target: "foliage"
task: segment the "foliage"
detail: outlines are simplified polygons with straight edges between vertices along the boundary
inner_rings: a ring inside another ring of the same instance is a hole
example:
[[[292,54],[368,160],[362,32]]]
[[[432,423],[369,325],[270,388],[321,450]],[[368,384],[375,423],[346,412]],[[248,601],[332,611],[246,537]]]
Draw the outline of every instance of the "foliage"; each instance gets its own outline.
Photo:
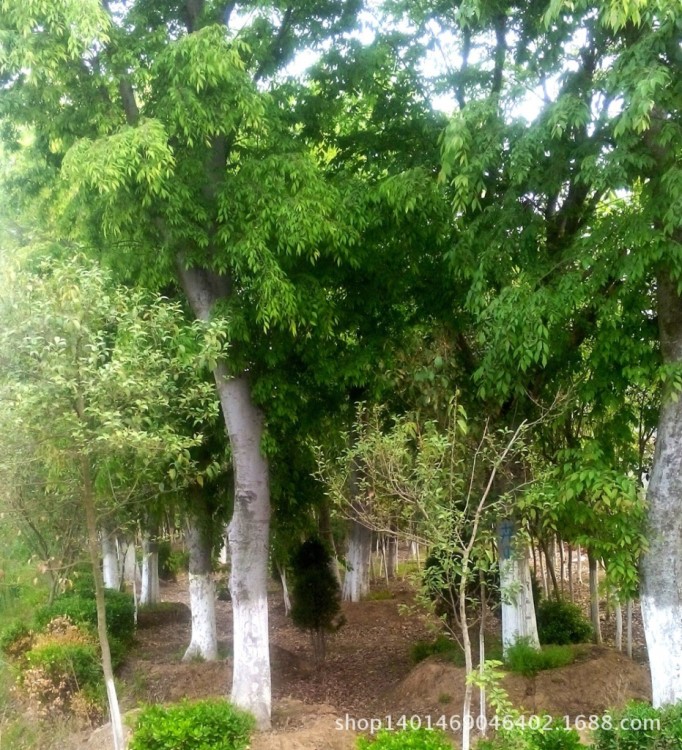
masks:
[[[560,600],[547,599],[540,602],[537,608],[537,623],[540,642],[544,644],[560,644],[581,643],[589,641],[592,636],[592,626],[579,607],[571,602]]]
[[[442,732],[420,728],[416,729],[412,728],[396,731],[384,730],[377,733],[373,739],[359,738],[357,742],[357,750],[452,750],[452,745]]]
[[[34,633],[25,622],[16,622],[5,628],[0,634],[0,650],[10,658],[15,659],[23,655],[26,651],[30,649],[34,640]]]
[[[89,596],[86,591],[75,593],[67,593],[57,597],[51,605],[46,605],[35,612],[35,623],[39,628],[44,626],[51,620],[58,616],[67,616],[76,623],[86,624],[95,632],[97,627],[97,612],[93,594]],[[110,637],[117,639],[124,645],[129,645],[132,641],[135,632],[134,611],[134,604],[132,595],[107,589],[105,593],[105,597],[107,620],[107,631]]]
[[[656,709],[649,704],[632,702],[622,710],[609,713],[605,717],[609,722],[603,721],[593,735],[595,750],[676,750],[682,745],[682,704],[678,704]]]
[[[169,540],[161,540],[158,545],[158,559],[159,579],[166,581],[176,581],[178,572],[187,571],[189,563],[189,555],[186,551],[173,549]]]
[[[584,747],[576,730],[566,728],[560,720],[555,720],[548,726],[540,728],[531,728],[525,725],[525,721],[519,720],[519,726],[509,729],[501,729],[493,739],[481,739],[476,746],[476,750],[582,750]]]
[[[250,715],[237,709],[225,700],[186,701],[168,706],[155,705],[144,708],[138,717],[128,750],[179,750],[179,748],[192,748],[192,750],[245,750],[249,745],[250,736],[254,726],[254,720]]]
[[[99,647],[93,635],[87,630],[74,624],[68,617],[56,617],[47,623],[43,631],[35,636],[33,644],[17,663],[19,668],[18,682],[23,693],[42,716],[64,713],[72,713],[89,720],[101,717],[102,696],[99,690],[102,680]]]
[[[527,639],[520,639],[508,647],[505,661],[508,668],[513,672],[519,673],[525,676],[533,676],[540,671],[566,666],[574,661],[575,655],[572,649],[568,646],[551,645],[545,646],[538,650],[531,645]]]
[[[442,634],[432,641],[419,641],[412,646],[411,651],[412,662],[417,663],[426,659],[433,655],[437,655],[460,666],[463,666],[463,656],[461,647],[450,638]]]
[[[297,627],[311,631],[316,658],[320,663],[324,658],[325,633],[335,631],[344,621],[338,617],[341,611],[341,594],[338,582],[331,568],[332,559],[325,545],[318,539],[309,539],[302,544],[292,557],[292,566],[294,577],[292,589],[292,620]]]

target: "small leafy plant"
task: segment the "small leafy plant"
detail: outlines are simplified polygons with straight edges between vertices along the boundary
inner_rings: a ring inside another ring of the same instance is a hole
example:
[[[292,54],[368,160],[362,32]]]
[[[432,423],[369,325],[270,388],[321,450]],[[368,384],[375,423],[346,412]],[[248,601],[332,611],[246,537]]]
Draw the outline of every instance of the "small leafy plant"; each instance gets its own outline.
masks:
[[[452,750],[452,745],[442,732],[423,728],[396,731],[382,730],[373,739],[359,738],[357,742],[357,750]]]
[[[682,745],[682,703],[658,709],[653,708],[649,703],[633,702],[620,711],[611,713],[603,717],[599,727],[593,732],[594,750],[678,750]]]
[[[411,658],[414,663],[418,663],[434,655],[442,656],[446,660],[460,666],[464,665],[464,656],[460,647],[453,640],[442,634],[432,641],[418,641],[412,646],[411,653]]]
[[[574,661],[575,655],[570,646],[545,646],[538,650],[531,646],[527,639],[520,639],[509,648],[505,660],[506,665],[510,671],[529,677],[534,675],[541,671],[566,666]]]
[[[185,701],[169,706],[156,705],[145,708],[140,714],[128,750],[177,750],[184,748],[195,750],[246,750],[255,724],[253,716],[236,708],[226,700],[215,700]]]

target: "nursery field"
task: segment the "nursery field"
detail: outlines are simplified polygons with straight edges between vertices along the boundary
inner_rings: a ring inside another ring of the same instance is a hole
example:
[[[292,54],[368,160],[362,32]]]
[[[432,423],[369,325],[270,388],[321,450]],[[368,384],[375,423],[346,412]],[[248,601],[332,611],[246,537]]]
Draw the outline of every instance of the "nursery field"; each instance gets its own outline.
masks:
[[[462,714],[464,674],[460,653],[456,650],[424,656],[435,639],[433,619],[409,607],[414,600],[410,583],[399,579],[375,589],[365,601],[343,604],[345,624],[330,640],[324,668],[315,667],[308,636],[295,627],[285,612],[280,589],[272,583],[269,594],[271,653],[273,669],[273,730],[254,735],[251,750],[354,750],[359,736],[371,736],[379,726],[399,729],[407,723],[412,726],[447,726],[449,739],[457,747],[457,733],[450,731]],[[230,602],[217,602],[220,658],[219,662],[181,661],[192,630],[186,579],[182,575],[177,582],[161,584],[160,603],[140,612],[135,639],[117,672],[122,705],[129,726],[134,723],[141,705],[225,697],[231,678],[232,618]],[[650,701],[650,680],[642,649],[640,625],[635,623],[635,657],[632,661],[609,646],[574,645],[575,661],[565,666],[541,671],[531,676],[509,672],[501,683],[513,704],[531,716],[553,715],[578,728],[580,736],[587,741],[589,716],[603,716],[608,709],[620,709],[630,701]],[[56,711],[50,717],[38,716],[19,692],[10,692],[3,709],[3,750],[108,750],[112,743],[109,728],[86,727],[67,720]],[[490,656],[499,658],[498,621],[494,616],[489,621]],[[604,618],[603,629],[608,643],[613,616]]]

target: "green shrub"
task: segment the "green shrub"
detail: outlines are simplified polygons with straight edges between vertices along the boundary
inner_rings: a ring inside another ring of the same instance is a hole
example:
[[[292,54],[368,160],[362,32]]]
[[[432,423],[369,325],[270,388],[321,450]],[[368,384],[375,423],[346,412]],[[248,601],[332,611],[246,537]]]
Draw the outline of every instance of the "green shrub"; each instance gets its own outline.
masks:
[[[380,731],[373,739],[359,738],[357,742],[357,750],[452,750],[452,745],[442,732],[421,728],[419,729],[407,729],[399,731],[392,731],[386,730]]]
[[[463,665],[463,653],[459,646],[445,635],[439,635],[434,641],[418,641],[412,646],[411,653],[411,658],[414,663],[418,663],[433,655],[440,655],[445,659],[459,665]]]
[[[185,701],[166,707],[158,705],[146,707],[139,715],[129,748],[131,750],[241,750],[248,747],[251,733],[255,725],[254,717],[237,709],[224,700],[203,700],[194,702]]]
[[[21,656],[33,646],[33,631],[25,624],[21,622],[17,622],[4,629],[0,635],[0,651],[12,658],[17,658]]]
[[[630,703],[624,710],[609,714],[601,721],[601,725],[593,734],[595,750],[679,750],[682,746],[682,703],[660,709],[656,709],[645,703]]]
[[[159,578],[164,581],[176,581],[178,573],[182,571],[187,571],[189,566],[189,553],[185,551],[173,549],[169,540],[163,540],[158,543],[158,560]]]
[[[56,617],[66,616],[76,623],[88,624],[95,631],[97,627],[97,613],[94,592],[88,593],[85,587],[77,593],[70,592],[55,599],[53,603],[39,609],[35,615],[35,623],[39,630]],[[110,639],[117,638],[124,646],[129,644],[133,641],[135,627],[134,618],[134,604],[132,596],[126,593],[106,589],[105,594],[107,629]]]
[[[589,641],[592,637],[592,626],[577,605],[561,600],[548,600],[542,600],[537,609],[537,623],[540,642],[544,644],[552,644],[565,645],[573,643],[581,643]]]
[[[19,664],[18,683],[23,694],[41,715],[76,713],[87,720],[96,720],[102,716],[103,695],[101,691],[102,679],[99,647],[94,637],[86,626],[78,626],[66,617],[58,617],[48,623],[43,632],[35,635],[33,647],[28,650]]]
[[[341,594],[338,582],[331,569],[331,556],[322,542],[317,539],[309,539],[299,546],[292,558],[292,565],[294,576],[292,591],[292,604],[291,617],[297,627],[308,630],[311,634],[316,661],[321,662],[325,655],[325,633],[336,631],[343,623],[341,615]]]
[[[549,726],[536,729],[532,729],[527,726],[521,726],[506,730],[500,730],[494,738],[481,740],[476,744],[476,750],[584,750],[578,734],[575,730],[566,728],[561,721],[556,720]]]
[[[528,639],[520,639],[509,648],[505,660],[506,665],[510,671],[521,674],[528,677],[536,674],[540,671],[561,667],[573,662],[575,657],[571,647],[554,645],[545,646],[538,650],[532,647]]]

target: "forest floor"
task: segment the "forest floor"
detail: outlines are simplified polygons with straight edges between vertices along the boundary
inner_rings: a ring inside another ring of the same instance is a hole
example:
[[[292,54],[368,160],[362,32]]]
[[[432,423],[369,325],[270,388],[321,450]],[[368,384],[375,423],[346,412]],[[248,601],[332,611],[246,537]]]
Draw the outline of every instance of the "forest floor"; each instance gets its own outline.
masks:
[[[308,637],[296,629],[284,613],[281,593],[273,587],[270,596],[270,623],[273,684],[273,731],[256,735],[251,750],[353,750],[357,729],[367,729],[362,720],[376,719],[396,726],[403,717],[433,724],[461,715],[464,686],[464,668],[432,657],[416,665],[411,658],[411,649],[418,640],[430,640],[435,636],[427,618],[410,609],[412,594],[409,583],[398,581],[374,593],[370,599],[357,604],[344,603],[345,625],[329,639],[327,661],[323,670],[314,669]],[[154,703],[226,695],[231,677],[231,608],[229,602],[218,602],[219,642],[223,661],[209,663],[180,661],[191,636],[186,581],[162,585],[162,604],[153,611],[141,613],[136,643],[120,672],[123,711],[131,711],[140,703]],[[649,699],[649,677],[644,658],[640,622],[635,620],[635,658],[631,660],[609,647],[584,646],[573,665],[540,673],[534,679],[508,674],[503,684],[514,704],[535,715],[578,716],[600,715],[609,707],[619,707],[631,699]],[[109,733],[104,729],[72,736],[70,750],[109,750]],[[603,627],[607,642],[613,624],[606,620]]]

